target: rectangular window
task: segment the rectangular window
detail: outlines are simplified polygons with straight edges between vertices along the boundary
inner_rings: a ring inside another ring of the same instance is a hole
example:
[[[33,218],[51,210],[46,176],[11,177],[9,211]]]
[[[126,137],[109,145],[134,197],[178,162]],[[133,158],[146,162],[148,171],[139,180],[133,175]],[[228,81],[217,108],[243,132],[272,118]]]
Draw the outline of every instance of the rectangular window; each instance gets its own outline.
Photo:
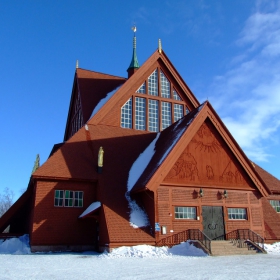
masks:
[[[64,202],[64,206],[67,207],[73,207],[73,191],[66,190],[65,193]]]
[[[136,102],[135,121],[135,128],[138,130],[146,130],[146,100],[147,99],[143,98],[136,97],[135,102]]]
[[[247,213],[245,208],[228,208],[228,218],[230,219],[247,220]]]
[[[162,130],[166,128],[171,125],[172,120],[171,119],[171,103],[167,102],[162,102],[161,104],[162,108],[161,106],[161,111],[162,121],[161,119],[162,125]]]
[[[63,207],[63,201],[64,195],[64,191],[60,190],[55,190],[55,198],[54,205],[59,207]]]
[[[158,101],[156,100],[149,100],[148,106],[149,110],[149,131],[156,132],[160,131],[159,130],[159,122],[158,105]]]
[[[148,81],[148,91],[149,95],[158,96],[158,73],[157,69],[149,76]]]
[[[121,127],[126,128],[132,128],[132,98],[130,98],[123,106],[121,109]]]
[[[275,210],[277,213],[280,213],[280,201],[272,200],[269,201],[271,205]]]
[[[196,219],[196,207],[175,207],[175,219]]]
[[[183,116],[183,105],[178,104],[174,104],[174,122],[175,122],[182,118]]]
[[[75,194],[75,198],[74,207],[83,207],[83,192],[81,191],[76,191],[74,192]]]

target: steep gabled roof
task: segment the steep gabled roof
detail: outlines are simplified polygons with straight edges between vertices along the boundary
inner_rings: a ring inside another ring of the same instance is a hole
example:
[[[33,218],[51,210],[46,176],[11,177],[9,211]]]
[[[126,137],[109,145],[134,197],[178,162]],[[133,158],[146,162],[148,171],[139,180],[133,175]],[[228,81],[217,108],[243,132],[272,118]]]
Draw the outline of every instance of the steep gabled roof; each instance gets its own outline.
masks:
[[[270,192],[263,180],[255,170],[249,160],[230,133],[225,126],[208,101],[207,101],[198,108],[182,118],[182,119],[172,125],[162,132],[156,144],[156,150],[151,160],[148,164],[142,175],[136,183],[132,190],[134,192],[140,191],[146,189],[154,191],[162,182],[170,170],[170,166],[174,165],[179,157],[183,152],[185,148],[192,139],[205,120],[209,119],[229,148],[239,163],[243,168],[249,177],[262,194],[263,196],[267,196]],[[168,149],[171,145],[172,149]]]
[[[69,125],[71,113],[73,109],[74,97],[78,89],[81,100],[82,115],[85,124],[89,118],[93,110],[99,102],[102,99],[110,92],[121,85],[126,82],[126,78],[111,75],[83,69],[77,67],[75,75],[69,109],[65,132],[64,141],[67,140],[67,133]]]
[[[190,108],[192,110],[200,105],[199,101],[196,98],[165,54],[163,51],[160,53],[156,50],[149,59],[127,80],[107,102],[102,108],[102,109],[97,112],[94,117],[89,120],[88,123],[95,124],[102,123],[102,121],[108,114],[112,114],[116,108],[121,108],[121,107],[142,84],[145,79],[154,71],[157,65],[159,65],[169,71],[174,79],[185,95],[184,99]]]
[[[279,180],[271,174],[266,171],[262,168],[256,164],[254,163],[252,163],[255,169],[265,183],[267,187],[271,192],[273,194],[280,194],[280,180]]]

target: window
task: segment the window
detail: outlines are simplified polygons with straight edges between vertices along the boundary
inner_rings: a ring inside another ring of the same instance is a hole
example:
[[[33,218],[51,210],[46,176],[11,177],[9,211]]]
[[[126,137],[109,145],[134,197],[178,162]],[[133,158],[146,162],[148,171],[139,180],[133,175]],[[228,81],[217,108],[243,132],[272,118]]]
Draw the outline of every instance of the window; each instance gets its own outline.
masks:
[[[175,122],[182,118],[183,116],[183,105],[178,104],[174,104],[174,122]]]
[[[63,203],[64,191],[60,190],[55,190],[55,200],[54,204],[55,206],[62,207],[63,205]]]
[[[173,92],[173,99],[177,100],[182,101],[182,100],[178,94],[174,89]]]
[[[148,91],[149,95],[158,96],[158,73],[157,69],[149,76],[148,81]]]
[[[277,213],[280,213],[280,201],[272,200],[269,201],[271,205],[275,210]]]
[[[66,191],[60,190],[55,190],[55,199],[54,206],[61,207],[83,207],[83,192],[81,191],[76,191],[64,190]]]
[[[162,102],[161,104],[162,108],[162,112],[161,110],[162,116],[162,129],[164,129],[171,125],[172,122],[171,117],[171,103],[167,102]]]
[[[146,84],[145,81],[137,91],[137,93],[140,93],[145,94],[146,92]]]
[[[64,206],[67,207],[73,207],[73,191],[66,190],[65,193]]]
[[[163,73],[164,72],[160,71],[161,87],[161,96],[165,98],[170,98],[170,83]]]
[[[247,213],[245,208],[228,208],[228,218],[231,219],[247,220]]]
[[[149,131],[157,132],[159,131],[159,127],[158,110],[158,101],[156,100],[149,100]]]
[[[146,100],[147,99],[143,98],[136,97],[135,102],[136,102],[135,119],[135,128],[138,130],[146,130]]]
[[[175,207],[175,219],[196,219],[196,207]]]
[[[145,130],[153,132],[157,132],[166,128],[183,117],[184,115],[189,113],[189,110],[186,105],[175,89],[173,84],[167,77],[162,70],[158,67],[153,72],[132,95],[130,99],[121,107],[121,127],[126,128],[131,128],[139,130]]]
[[[121,127],[126,128],[132,128],[132,98],[130,98],[121,109]]]
[[[83,192],[81,191],[75,191],[75,201],[74,206],[77,207],[83,207]]]

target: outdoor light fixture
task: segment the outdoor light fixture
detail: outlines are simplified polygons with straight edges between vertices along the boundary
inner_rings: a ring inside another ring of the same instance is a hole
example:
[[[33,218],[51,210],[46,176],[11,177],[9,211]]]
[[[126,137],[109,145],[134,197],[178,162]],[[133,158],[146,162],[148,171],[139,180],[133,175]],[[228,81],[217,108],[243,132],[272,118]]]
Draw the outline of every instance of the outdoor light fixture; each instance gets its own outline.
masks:
[[[225,200],[228,196],[227,190],[224,190],[223,195],[222,195],[224,199],[225,197]]]
[[[202,188],[200,188],[199,195],[197,196],[202,197],[204,196],[204,192]]]

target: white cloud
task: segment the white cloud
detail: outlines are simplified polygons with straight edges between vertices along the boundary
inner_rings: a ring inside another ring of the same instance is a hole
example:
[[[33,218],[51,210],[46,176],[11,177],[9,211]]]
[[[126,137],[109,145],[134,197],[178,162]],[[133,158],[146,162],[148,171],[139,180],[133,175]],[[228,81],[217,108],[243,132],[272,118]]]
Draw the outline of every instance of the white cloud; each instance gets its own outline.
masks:
[[[240,53],[235,56],[229,66],[231,68],[222,76],[216,78],[211,88],[212,94],[210,100],[214,100],[214,106],[237,141],[251,159],[258,161],[265,161],[270,157],[269,148],[269,141],[279,141],[280,115],[280,8],[279,1],[273,1],[276,5],[268,7],[266,2],[260,1],[257,6],[256,10],[247,20],[236,43]]]

